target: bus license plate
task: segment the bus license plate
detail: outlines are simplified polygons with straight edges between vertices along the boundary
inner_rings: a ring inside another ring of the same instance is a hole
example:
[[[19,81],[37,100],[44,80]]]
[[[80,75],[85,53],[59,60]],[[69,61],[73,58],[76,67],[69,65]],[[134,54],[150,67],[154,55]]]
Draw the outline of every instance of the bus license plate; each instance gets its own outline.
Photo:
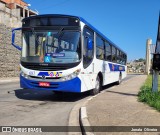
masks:
[[[46,82],[39,82],[39,86],[44,87],[49,87],[50,85],[50,83]]]

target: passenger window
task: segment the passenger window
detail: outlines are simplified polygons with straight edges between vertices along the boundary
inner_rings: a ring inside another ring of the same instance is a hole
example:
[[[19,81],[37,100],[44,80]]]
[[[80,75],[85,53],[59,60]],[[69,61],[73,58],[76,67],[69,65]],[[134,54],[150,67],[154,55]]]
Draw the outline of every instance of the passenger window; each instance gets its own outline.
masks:
[[[117,63],[120,64],[121,63],[120,52],[117,48]]]
[[[99,59],[104,60],[104,42],[101,37],[97,36],[96,37],[96,58]]]
[[[112,62],[116,62],[115,63],[117,62],[116,49],[113,45],[112,48]]]
[[[111,50],[111,45],[109,43],[105,42],[105,60],[107,61],[111,61],[112,57]]]
[[[120,64],[126,65],[127,60],[127,56],[123,53],[121,52],[120,54],[121,58],[120,56],[121,59]]]

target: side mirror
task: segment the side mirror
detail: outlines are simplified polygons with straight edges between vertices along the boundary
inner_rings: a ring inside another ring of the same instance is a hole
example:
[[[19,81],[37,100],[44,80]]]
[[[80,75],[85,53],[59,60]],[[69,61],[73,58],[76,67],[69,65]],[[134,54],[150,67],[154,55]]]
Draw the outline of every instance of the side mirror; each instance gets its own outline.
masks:
[[[21,51],[23,49],[21,47],[15,44],[15,31],[21,30],[23,28],[14,28],[16,29],[12,29],[12,45],[17,49]]]
[[[87,44],[87,49],[89,50],[93,50],[93,43],[91,39],[89,38],[88,37]]]

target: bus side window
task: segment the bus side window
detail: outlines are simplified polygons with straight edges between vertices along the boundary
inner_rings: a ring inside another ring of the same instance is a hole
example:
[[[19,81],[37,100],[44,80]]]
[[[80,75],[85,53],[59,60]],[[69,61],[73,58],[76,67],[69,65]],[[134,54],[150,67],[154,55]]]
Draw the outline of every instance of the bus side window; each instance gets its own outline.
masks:
[[[117,63],[120,64],[121,62],[120,53],[119,49],[117,49]]]
[[[112,56],[111,51],[111,45],[109,43],[105,42],[105,60],[107,61],[111,61]]]
[[[85,27],[83,32],[84,38],[83,36],[84,40],[83,55],[83,64],[84,68],[87,68],[89,66],[93,59],[94,45],[94,32],[88,28],[86,27]],[[88,40],[91,40],[92,41],[92,45],[93,45],[92,49],[88,49]]]
[[[124,65],[126,65],[127,59],[127,57],[124,53]]]
[[[102,38],[97,35],[96,38],[96,58],[99,59],[104,60],[104,42]]]
[[[117,62],[116,49],[113,45],[112,47],[112,62],[116,63]]]

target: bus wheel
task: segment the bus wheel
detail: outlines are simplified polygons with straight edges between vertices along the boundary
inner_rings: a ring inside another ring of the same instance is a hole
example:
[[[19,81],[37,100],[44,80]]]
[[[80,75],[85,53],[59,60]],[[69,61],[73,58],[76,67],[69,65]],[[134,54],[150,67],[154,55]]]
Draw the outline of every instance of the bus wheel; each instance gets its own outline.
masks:
[[[101,89],[101,82],[99,76],[97,76],[96,81],[95,87],[92,91],[91,89],[91,95],[95,95],[99,93]]]
[[[122,81],[122,76],[120,72],[119,78],[117,82],[117,85],[120,85]]]

